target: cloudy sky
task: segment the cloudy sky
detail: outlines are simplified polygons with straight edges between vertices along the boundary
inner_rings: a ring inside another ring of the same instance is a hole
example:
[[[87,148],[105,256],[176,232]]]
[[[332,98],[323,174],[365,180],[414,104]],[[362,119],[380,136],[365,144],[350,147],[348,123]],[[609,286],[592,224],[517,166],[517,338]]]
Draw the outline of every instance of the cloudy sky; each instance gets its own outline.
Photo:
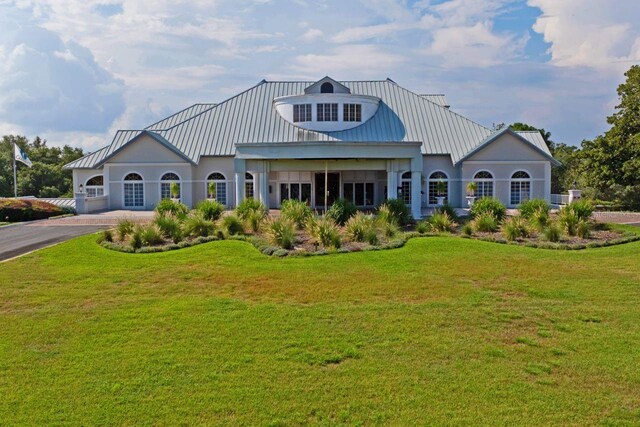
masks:
[[[556,141],[577,144],[607,129],[605,118],[612,112],[617,100],[615,90],[629,66],[640,63],[640,15],[638,0],[360,0],[0,0],[0,134],[13,133],[45,137],[54,145],[72,144],[92,151],[108,143],[115,129],[137,129],[196,102],[219,102],[263,80],[316,80],[326,75],[342,80],[390,78],[417,93],[445,93],[453,109],[487,126],[501,122],[523,121],[551,131]]]

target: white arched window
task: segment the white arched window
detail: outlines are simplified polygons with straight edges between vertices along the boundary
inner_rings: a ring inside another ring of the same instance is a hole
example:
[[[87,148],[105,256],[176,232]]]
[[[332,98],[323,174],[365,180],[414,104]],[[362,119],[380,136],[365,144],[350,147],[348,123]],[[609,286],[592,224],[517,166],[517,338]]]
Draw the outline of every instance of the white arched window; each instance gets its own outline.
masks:
[[[477,185],[477,188],[475,194],[477,198],[488,197],[494,197],[494,177],[490,172],[486,171],[480,171],[475,174],[474,179]]]
[[[225,205],[227,204],[227,185],[226,178],[221,172],[215,172],[210,174],[207,178],[207,197],[215,200]]]
[[[248,198],[254,198],[254,191],[255,187],[254,176],[250,173],[247,172],[245,175],[245,197]]]
[[[402,174],[401,176],[400,191],[398,195],[398,198],[404,201],[405,204],[410,205],[411,203],[411,172],[409,171]]]
[[[531,178],[529,174],[525,171],[520,170],[514,173],[511,178],[510,189],[510,201],[511,205],[518,205],[524,201],[529,200],[530,196],[531,186]]]
[[[443,171],[437,171],[432,173],[429,177],[428,182],[428,205],[437,205],[437,197],[444,197],[445,202],[448,202],[449,196],[449,178]]]
[[[177,185],[178,194],[175,198],[180,199],[181,197],[181,186],[180,177],[176,174],[172,172],[169,172],[164,174],[161,178],[160,189],[161,195],[161,199],[174,198],[173,194],[172,195],[171,188],[174,183]]]
[[[137,173],[129,173],[124,178],[123,190],[124,202],[124,208],[144,208],[144,182],[142,176]]]
[[[104,182],[103,175],[97,175],[87,180],[85,184],[85,190],[88,197],[99,197],[104,195]]]

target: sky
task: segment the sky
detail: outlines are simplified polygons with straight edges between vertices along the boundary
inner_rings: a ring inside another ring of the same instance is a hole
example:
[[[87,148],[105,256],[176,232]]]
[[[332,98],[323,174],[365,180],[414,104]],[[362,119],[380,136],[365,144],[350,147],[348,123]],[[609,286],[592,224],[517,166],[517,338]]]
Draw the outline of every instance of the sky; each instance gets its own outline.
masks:
[[[521,121],[551,131],[553,141],[576,145],[609,129],[606,120],[618,103],[616,88],[624,79],[624,72],[640,60],[640,4],[635,0],[187,0],[0,0],[0,135],[12,133],[46,138],[52,146],[68,144],[92,151],[108,144],[117,129],[139,129],[192,104],[220,102],[263,80],[317,80],[327,75],[339,80],[390,79],[417,93],[445,93],[453,110],[486,126]]]

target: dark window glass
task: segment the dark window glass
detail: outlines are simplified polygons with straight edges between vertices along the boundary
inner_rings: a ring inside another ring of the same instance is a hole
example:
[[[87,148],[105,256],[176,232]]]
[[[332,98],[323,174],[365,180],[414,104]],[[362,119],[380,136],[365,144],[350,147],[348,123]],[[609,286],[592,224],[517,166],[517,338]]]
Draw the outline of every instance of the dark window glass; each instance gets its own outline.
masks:
[[[355,204],[358,206],[362,206],[365,204],[364,201],[365,197],[364,196],[364,183],[355,183]]]
[[[281,183],[280,186],[280,198],[281,202],[282,202],[289,199],[289,189],[288,184],[284,183]]]
[[[103,184],[103,176],[101,175],[97,176],[96,176],[88,180],[86,183],[87,186],[102,186]]]
[[[321,122],[334,121],[338,121],[338,104],[332,103],[328,103],[322,104],[317,104],[317,121]]]
[[[290,183],[290,198],[292,199],[299,200],[300,198],[300,184],[296,183],[292,183],[291,185]]]
[[[361,122],[361,104],[343,104],[343,121],[348,122]]]
[[[301,184],[301,195],[300,200],[309,204],[311,203],[311,184],[309,183],[305,183]]]
[[[312,112],[311,104],[297,104],[293,106],[293,120],[295,123],[300,122],[307,122],[312,121],[311,110]]]
[[[365,205],[369,206],[373,206],[374,202],[374,184],[372,183],[366,183],[365,186]]]
[[[334,89],[333,85],[330,82],[326,82],[321,85],[321,93],[334,93]]]
[[[347,200],[353,202],[353,183],[344,183],[343,186],[343,197]]]

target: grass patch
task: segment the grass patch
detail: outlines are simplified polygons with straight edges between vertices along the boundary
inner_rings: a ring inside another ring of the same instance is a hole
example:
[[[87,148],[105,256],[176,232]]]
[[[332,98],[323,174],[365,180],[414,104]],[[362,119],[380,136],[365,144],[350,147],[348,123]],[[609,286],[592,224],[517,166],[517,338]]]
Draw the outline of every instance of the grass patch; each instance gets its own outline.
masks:
[[[0,419],[6,425],[204,425],[392,425],[423,424],[521,424],[533,419],[538,424],[592,425],[636,420],[640,399],[638,366],[640,333],[640,242],[584,251],[549,251],[450,237],[413,238],[394,251],[372,251],[312,257],[267,258],[247,242],[235,240],[214,241],[176,251],[141,256],[111,251],[95,244],[96,234],[72,240],[0,265]]]

